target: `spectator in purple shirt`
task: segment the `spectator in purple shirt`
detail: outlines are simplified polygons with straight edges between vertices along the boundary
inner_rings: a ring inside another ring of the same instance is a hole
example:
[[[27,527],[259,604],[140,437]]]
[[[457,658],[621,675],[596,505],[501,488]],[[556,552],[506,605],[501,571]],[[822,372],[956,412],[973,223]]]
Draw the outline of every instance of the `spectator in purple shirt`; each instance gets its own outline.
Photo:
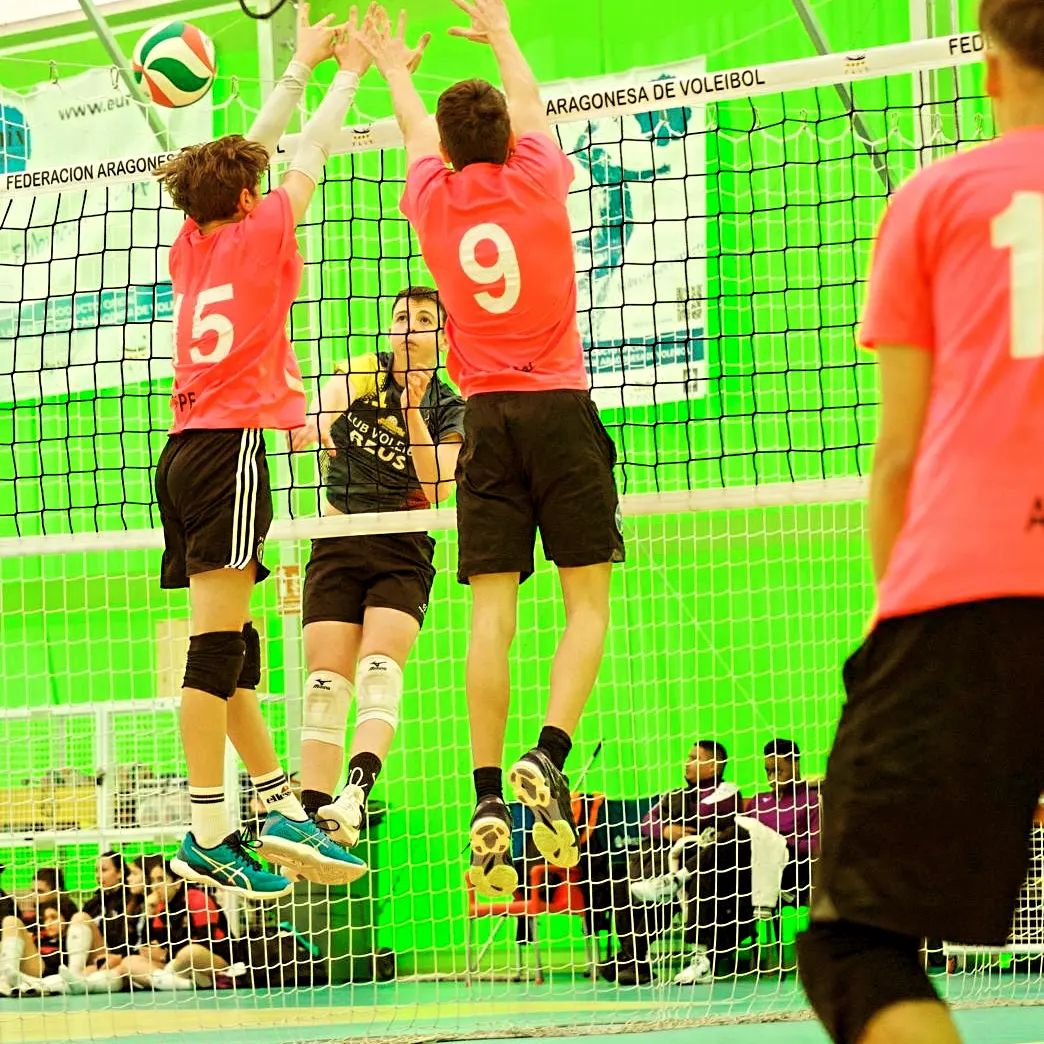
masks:
[[[820,804],[818,787],[801,779],[799,746],[792,740],[776,738],[764,746],[765,768],[770,788],[751,800],[746,814],[781,834],[787,841],[790,859],[784,871],[781,889],[784,904],[807,905],[811,886],[811,867],[818,853],[820,830]]]

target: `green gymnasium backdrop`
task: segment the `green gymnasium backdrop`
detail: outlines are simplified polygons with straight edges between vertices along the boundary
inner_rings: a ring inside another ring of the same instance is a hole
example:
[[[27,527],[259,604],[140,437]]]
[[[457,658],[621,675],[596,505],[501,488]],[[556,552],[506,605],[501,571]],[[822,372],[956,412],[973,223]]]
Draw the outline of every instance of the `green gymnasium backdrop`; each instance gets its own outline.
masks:
[[[873,371],[854,349],[854,330],[870,238],[887,192],[871,160],[846,161],[854,146],[836,94],[825,89],[717,104],[718,133],[702,134],[707,241],[706,384],[696,399],[606,413],[620,450],[625,493],[865,475],[875,415]],[[866,624],[872,603],[859,504],[814,505],[637,518],[629,522],[630,560],[613,581],[618,611],[602,676],[576,740],[578,765],[603,743],[584,786],[616,796],[647,794],[678,784],[684,754],[697,737],[719,738],[732,752],[730,774],[749,795],[763,784],[759,748],[772,734],[794,735],[807,751],[805,771],[821,772],[840,701],[839,664]],[[426,954],[458,943],[463,841],[470,796],[463,690],[467,600],[452,579],[454,536],[441,535],[429,619],[406,674],[405,723],[376,794],[390,806],[382,864],[397,868],[378,877],[382,944]],[[155,696],[157,622],[188,614],[184,594],[156,591],[157,551],[0,559],[0,705],[16,708]],[[142,528],[156,523],[150,514],[148,461],[162,443],[167,385],[126,387],[123,395],[0,404],[0,536],[41,532],[39,510],[48,506],[48,533],[73,528]],[[541,81],[592,76],[704,57],[709,71],[801,57],[815,53],[788,0],[646,5],[638,15],[631,0],[515,0],[514,27]],[[346,350],[346,330],[375,330],[376,297],[424,276],[400,223],[352,222],[351,216],[395,213],[402,157],[372,154],[333,161],[322,204],[325,225],[303,233],[305,260],[322,263],[321,302],[295,305],[294,338],[327,364]],[[127,54],[146,24],[172,17],[189,19],[214,39],[218,56],[214,133],[244,130],[245,109],[227,98],[237,89],[251,111],[258,105],[257,28],[231,3],[197,2],[110,16],[117,40]],[[515,712],[508,734],[509,753],[532,741],[561,619],[553,573],[545,566],[527,586],[520,615],[514,672]],[[0,39],[2,87],[20,91],[63,71],[109,63],[100,45],[81,24]],[[833,51],[852,50],[909,39],[908,0],[834,1],[815,5]],[[443,85],[465,75],[495,75],[485,50],[443,35],[458,13],[448,0],[410,0],[411,26],[436,32],[419,81],[432,101]],[[893,120],[913,137],[911,79],[857,84],[871,135],[887,137]],[[274,588],[266,584],[257,601],[257,623],[266,638],[266,691],[280,694],[299,682],[283,672],[286,620],[277,614]],[[20,726],[7,756],[15,780],[38,778],[55,766],[41,737]],[[65,473],[88,462],[123,509],[92,512]],[[357,103],[367,118],[389,114],[383,87],[371,72]],[[9,886],[25,887],[31,872],[23,854],[0,850],[0,859],[16,869]],[[888,164],[896,180],[915,168],[916,150],[896,149]],[[117,760],[136,760],[136,735],[129,729],[117,736]],[[72,885],[88,887],[89,853],[80,851]],[[171,748],[160,771],[178,771],[180,754]],[[965,0],[960,29],[973,28],[972,4]],[[315,0],[313,16],[337,9],[329,0]],[[94,772],[86,751],[77,769]]]

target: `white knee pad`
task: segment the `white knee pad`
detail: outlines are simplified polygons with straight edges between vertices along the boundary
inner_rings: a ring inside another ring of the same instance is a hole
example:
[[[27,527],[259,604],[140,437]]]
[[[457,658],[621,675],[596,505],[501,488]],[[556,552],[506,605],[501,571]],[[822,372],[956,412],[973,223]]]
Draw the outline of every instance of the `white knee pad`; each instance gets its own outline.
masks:
[[[403,685],[401,668],[393,658],[377,654],[365,657],[359,661],[356,674],[357,682],[357,726],[372,719],[386,722],[393,730],[397,728]]]
[[[343,748],[345,730],[353,689],[351,682],[339,674],[327,671],[317,671],[310,674],[305,685],[302,740],[316,740]]]

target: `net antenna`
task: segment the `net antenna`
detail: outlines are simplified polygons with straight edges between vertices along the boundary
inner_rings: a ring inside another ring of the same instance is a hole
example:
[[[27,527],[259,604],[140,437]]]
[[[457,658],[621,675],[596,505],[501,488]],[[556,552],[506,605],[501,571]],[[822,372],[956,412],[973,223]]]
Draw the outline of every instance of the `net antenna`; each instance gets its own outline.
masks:
[[[847,86],[837,82],[834,87],[849,115],[856,137],[862,145],[871,159],[876,172],[881,179],[886,190],[890,193],[895,188],[885,157],[874,147],[873,140],[865,123],[856,109],[852,92]],[[792,0],[795,10],[818,54],[825,55],[832,53],[824,31],[817,17],[808,4],[807,0]]]
[[[125,56],[119,47],[104,17],[96,8],[93,0],[79,0],[80,7],[112,61],[129,93],[144,116],[162,151],[172,151],[177,147],[169,130],[160,119],[153,105],[135,81],[130,67]]]
[[[247,0],[239,0],[239,4],[242,11],[249,18],[260,21],[266,20],[271,18],[279,12],[286,4],[288,0],[257,0],[258,6],[258,10],[252,11],[247,4]]]

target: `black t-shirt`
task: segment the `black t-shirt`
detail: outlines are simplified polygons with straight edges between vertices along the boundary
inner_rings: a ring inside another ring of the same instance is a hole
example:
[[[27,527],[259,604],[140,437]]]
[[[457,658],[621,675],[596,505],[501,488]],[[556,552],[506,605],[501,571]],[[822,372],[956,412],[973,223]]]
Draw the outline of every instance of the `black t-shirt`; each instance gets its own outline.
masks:
[[[149,943],[165,948],[171,958],[182,948],[191,943],[200,943],[222,956],[230,948],[229,926],[224,913],[214,899],[203,890],[185,885],[177,891],[166,908],[160,910],[146,919],[145,938]]]
[[[133,896],[122,886],[103,891],[98,891],[83,905],[83,911],[96,922],[102,935],[107,951],[125,956],[134,952],[141,943],[143,901],[140,896]]]
[[[337,449],[336,457],[323,456],[324,482],[330,504],[345,513],[427,508],[429,504],[416,474],[409,446],[409,437],[400,404],[403,389],[391,374],[392,354],[383,352],[355,357],[337,367],[338,374],[350,375],[352,382],[361,393],[331,427],[331,437]],[[421,402],[421,414],[436,446],[453,434],[463,436],[464,400],[435,374]]]

